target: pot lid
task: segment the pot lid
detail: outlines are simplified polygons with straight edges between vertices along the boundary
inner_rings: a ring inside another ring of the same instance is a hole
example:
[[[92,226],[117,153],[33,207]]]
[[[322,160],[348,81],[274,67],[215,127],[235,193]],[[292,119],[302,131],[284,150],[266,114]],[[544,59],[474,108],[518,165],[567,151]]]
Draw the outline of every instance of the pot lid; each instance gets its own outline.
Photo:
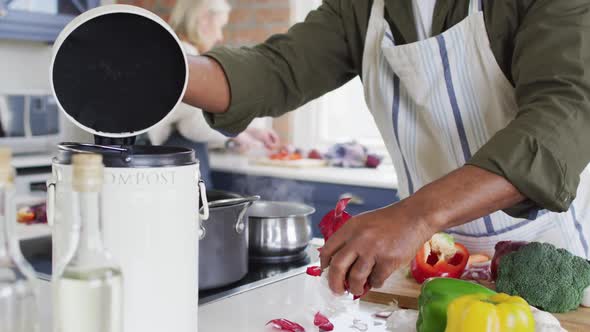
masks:
[[[96,153],[102,155],[105,167],[120,168],[162,167],[194,165],[197,161],[195,155],[194,150],[180,147],[164,146],[144,146],[140,145],[130,146],[106,146],[90,144],[72,143],[61,143],[54,161],[59,164],[63,164],[67,165],[71,164],[71,159],[74,154],[81,153]]]
[[[54,95],[67,118],[79,127],[97,136],[113,138],[119,138],[135,136],[145,132],[167,117],[182,100],[188,79],[186,58],[179,40],[170,27],[155,14],[137,7],[122,5],[112,5],[95,8],[77,17],[62,31],[55,44],[51,73],[51,83]]]

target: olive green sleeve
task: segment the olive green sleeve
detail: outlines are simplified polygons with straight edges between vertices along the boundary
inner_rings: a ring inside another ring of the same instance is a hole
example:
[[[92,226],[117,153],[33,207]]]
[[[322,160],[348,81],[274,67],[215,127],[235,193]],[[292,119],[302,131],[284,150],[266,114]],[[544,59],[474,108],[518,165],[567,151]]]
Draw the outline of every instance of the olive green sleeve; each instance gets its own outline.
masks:
[[[205,113],[207,120],[212,127],[228,134],[235,134],[243,131],[254,118],[268,116],[276,117],[296,108],[344,84],[358,74],[351,58],[341,13],[341,0],[327,0],[316,10],[311,12],[303,23],[296,24],[287,33],[272,36],[264,43],[251,48],[218,48],[206,54],[219,62],[223,68],[230,85],[231,101],[228,111],[222,114],[213,114]]]
[[[581,173],[590,160],[590,29],[590,2],[580,0],[557,1],[551,0],[536,0],[525,12],[519,29],[514,40],[515,47],[512,59],[512,74],[516,90],[516,97],[519,108],[517,117],[478,151],[469,163],[506,177],[530,200],[505,212],[522,218],[537,209],[547,209],[553,211],[566,211],[575,197]]]

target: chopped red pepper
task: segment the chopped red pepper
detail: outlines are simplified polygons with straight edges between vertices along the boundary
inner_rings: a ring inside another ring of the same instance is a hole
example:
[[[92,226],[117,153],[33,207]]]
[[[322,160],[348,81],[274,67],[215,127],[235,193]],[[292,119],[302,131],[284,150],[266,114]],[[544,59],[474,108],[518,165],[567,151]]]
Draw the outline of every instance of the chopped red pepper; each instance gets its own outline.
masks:
[[[322,331],[333,331],[334,327],[334,325],[330,322],[328,318],[319,312],[317,312],[314,317],[314,325],[317,327]]]
[[[412,261],[411,266],[411,272],[416,281],[421,284],[426,280],[433,277],[437,277],[460,278],[467,264],[469,252],[462,244],[456,243],[454,245],[457,250],[453,256],[445,260],[440,257],[438,252],[430,251],[429,256],[425,258],[427,250],[423,247]]]
[[[344,210],[351,199],[352,198],[345,198],[338,201],[335,209],[327,213],[322,219],[319,225],[320,230],[326,241],[341,227],[343,226],[345,222],[349,220],[352,216]]]
[[[282,331],[295,332],[305,332],[305,328],[302,326],[286,319],[274,319],[268,322],[266,325],[272,325],[273,327]]]
[[[321,267],[317,266],[311,266],[307,268],[306,273],[311,276],[318,277],[322,275],[322,272]]]
[[[364,286],[363,294],[359,295],[355,295],[353,296],[353,300],[356,300],[364,296],[368,293],[371,288],[370,284],[367,281]],[[344,286],[347,292],[351,288],[349,287],[349,283],[346,279],[344,282]]]

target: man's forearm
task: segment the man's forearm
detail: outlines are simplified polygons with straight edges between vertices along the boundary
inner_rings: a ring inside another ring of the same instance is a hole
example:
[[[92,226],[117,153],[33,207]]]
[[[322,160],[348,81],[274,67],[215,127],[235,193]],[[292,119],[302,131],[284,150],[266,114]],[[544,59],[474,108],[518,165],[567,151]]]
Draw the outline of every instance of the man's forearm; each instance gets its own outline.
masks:
[[[211,58],[203,56],[188,56],[189,74],[189,79],[187,89],[183,101],[188,104],[212,113],[223,113],[229,108],[230,100],[230,90],[228,81],[222,68],[218,62]]]
[[[421,208],[424,219],[434,231],[442,231],[448,228],[466,223],[496,211],[508,208],[517,204],[526,199],[510,182],[503,177],[474,166],[463,166],[440,179],[429,184],[422,188],[412,196],[407,199],[407,204]]]

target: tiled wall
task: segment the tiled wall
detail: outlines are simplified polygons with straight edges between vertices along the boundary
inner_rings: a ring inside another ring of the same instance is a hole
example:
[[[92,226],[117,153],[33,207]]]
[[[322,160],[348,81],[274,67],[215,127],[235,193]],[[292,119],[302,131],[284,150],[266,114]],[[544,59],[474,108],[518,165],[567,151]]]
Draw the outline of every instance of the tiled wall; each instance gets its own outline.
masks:
[[[225,44],[234,46],[251,45],[263,41],[272,34],[285,32],[290,25],[293,12],[292,7],[293,0],[228,0],[233,8],[230,18],[230,22],[225,31]],[[171,10],[175,3],[175,0],[119,0],[118,3],[130,4],[142,7],[154,12],[166,20],[168,20]]]

